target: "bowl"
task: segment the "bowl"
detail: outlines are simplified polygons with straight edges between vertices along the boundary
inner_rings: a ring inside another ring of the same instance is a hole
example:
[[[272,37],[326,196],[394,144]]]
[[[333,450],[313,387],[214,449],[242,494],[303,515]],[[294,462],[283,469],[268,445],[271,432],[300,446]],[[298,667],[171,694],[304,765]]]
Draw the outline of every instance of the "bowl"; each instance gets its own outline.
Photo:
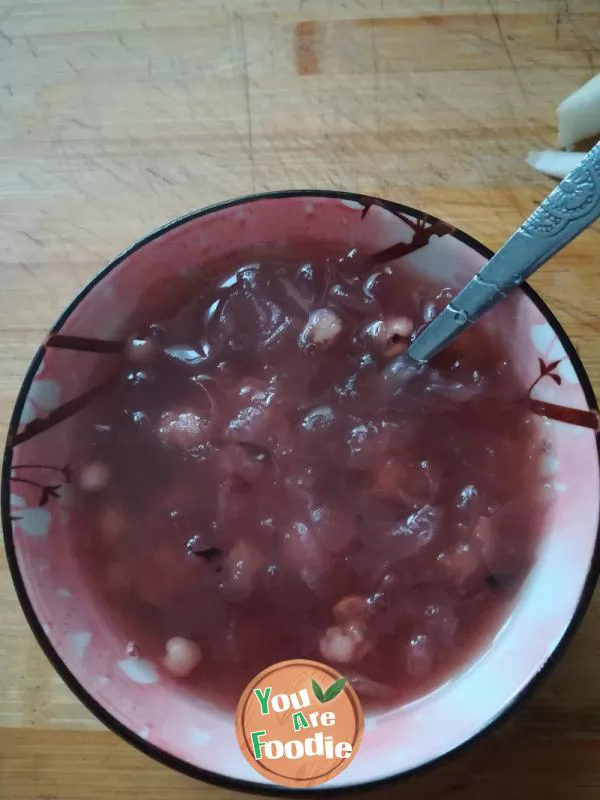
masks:
[[[91,281],[62,314],[29,367],[11,419],[2,475],[2,516],[7,555],[16,590],[29,624],[52,664],[79,699],[108,727],[150,756],[188,775],[241,789],[280,792],[250,767],[237,745],[232,718],[162,680],[152,664],[139,657],[124,657],[125,643],[90,596],[67,543],[70,520],[69,466],[74,451],[74,417],[100,393],[114,343],[151,309],[186,296],[194,289],[198,266],[250,245],[265,245],[277,249],[299,240],[390,250],[390,256],[402,257],[405,268],[420,271],[449,288],[459,288],[486,262],[492,252],[471,237],[422,212],[394,203],[356,194],[320,191],[291,191],[241,198],[192,213],[157,229],[121,254]],[[598,574],[599,462],[597,443],[598,414],[592,388],[574,348],[552,313],[532,289],[525,285],[487,315],[482,324],[506,344],[513,365],[529,389],[529,401],[547,446],[543,464],[550,505],[536,561],[502,628],[474,661],[433,692],[398,709],[368,717],[361,750],[346,770],[319,789],[328,791],[385,781],[436,761],[478,736],[518,703],[563,652],[588,604]]]

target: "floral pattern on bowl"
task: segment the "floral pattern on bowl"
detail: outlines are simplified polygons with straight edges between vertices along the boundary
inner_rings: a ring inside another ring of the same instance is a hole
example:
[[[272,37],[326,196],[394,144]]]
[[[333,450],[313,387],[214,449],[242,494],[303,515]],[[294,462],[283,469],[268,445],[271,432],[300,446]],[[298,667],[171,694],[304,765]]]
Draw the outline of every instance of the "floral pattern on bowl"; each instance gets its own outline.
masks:
[[[238,788],[275,789],[250,768],[237,746],[232,718],[186,693],[185,687],[161,677],[153,665],[139,657],[125,655],[127,645],[91,600],[68,547],[69,487],[75,452],[72,417],[92,403],[110,381],[110,360],[124,334],[146,310],[170,297],[174,303],[193,290],[199,274],[198,264],[224,255],[232,245],[268,244],[275,248],[289,241],[308,238],[381,252],[383,261],[402,257],[405,268],[419,270],[451,288],[459,288],[491,255],[483,246],[446,224],[411,209],[358,194],[287,192],[238,200],[191,214],[156,231],[118,257],[84,289],[59,320],[28,371],[11,420],[3,474],[3,522],[7,552],[15,585],[26,615],[45,652],[72,690],[101,720],[143,751],[189,774],[216,782],[233,781]],[[406,706],[369,718],[361,750],[348,769],[322,788],[326,790],[387,779],[426,764],[456,749],[501,717],[556,657],[587,605],[598,571],[597,537],[599,507],[598,414],[589,381],[563,330],[536,294],[526,286],[486,316],[484,325],[507,342],[547,445],[544,470],[551,506],[537,560],[510,616],[489,647],[472,664],[434,692]]]

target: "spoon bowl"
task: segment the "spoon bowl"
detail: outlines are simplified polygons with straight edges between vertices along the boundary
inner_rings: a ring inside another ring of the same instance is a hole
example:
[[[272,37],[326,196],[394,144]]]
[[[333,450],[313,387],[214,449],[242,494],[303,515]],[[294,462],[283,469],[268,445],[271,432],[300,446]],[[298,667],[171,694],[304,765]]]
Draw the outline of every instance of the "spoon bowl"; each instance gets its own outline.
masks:
[[[600,143],[595,146],[554,189],[448,305],[438,317],[414,339],[408,350],[409,358],[422,364],[449,344],[462,332],[505,297],[597,219],[600,215]]]

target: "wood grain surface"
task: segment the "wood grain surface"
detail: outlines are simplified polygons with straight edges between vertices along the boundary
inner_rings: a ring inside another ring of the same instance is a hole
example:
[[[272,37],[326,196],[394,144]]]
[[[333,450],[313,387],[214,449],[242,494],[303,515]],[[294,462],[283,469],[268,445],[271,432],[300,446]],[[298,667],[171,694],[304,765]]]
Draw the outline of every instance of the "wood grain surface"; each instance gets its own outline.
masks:
[[[0,420],[4,431],[20,381],[37,344],[67,301],[111,256],[156,225],[193,208],[241,194],[280,187],[338,187],[376,194],[429,210],[496,247],[552,186],[523,163],[526,152],[555,144],[555,104],[600,69],[600,0],[102,0],[0,0]],[[15,599],[4,556],[0,555],[0,797],[4,800],[179,800],[232,794],[194,782],[157,765],[102,728],[67,691],[35,644]],[[403,785],[401,792],[408,798],[554,798],[576,800],[600,797],[600,604],[597,597],[576,640],[559,668],[510,723],[456,759]],[[598,391],[600,387],[600,226],[595,226],[551,262],[533,281],[573,338]],[[379,794],[392,797],[398,790],[390,787]]]

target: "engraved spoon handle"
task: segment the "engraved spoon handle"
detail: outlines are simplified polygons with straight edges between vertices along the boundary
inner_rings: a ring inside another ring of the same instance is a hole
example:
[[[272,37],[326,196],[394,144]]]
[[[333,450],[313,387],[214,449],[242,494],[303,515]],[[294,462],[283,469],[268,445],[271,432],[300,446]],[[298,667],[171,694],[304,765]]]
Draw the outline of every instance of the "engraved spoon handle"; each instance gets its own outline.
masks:
[[[527,278],[600,216],[600,143],[598,143],[566,177],[561,181],[486,264],[448,305],[414,340],[406,353],[416,362],[425,362],[446,346],[465,329]]]

